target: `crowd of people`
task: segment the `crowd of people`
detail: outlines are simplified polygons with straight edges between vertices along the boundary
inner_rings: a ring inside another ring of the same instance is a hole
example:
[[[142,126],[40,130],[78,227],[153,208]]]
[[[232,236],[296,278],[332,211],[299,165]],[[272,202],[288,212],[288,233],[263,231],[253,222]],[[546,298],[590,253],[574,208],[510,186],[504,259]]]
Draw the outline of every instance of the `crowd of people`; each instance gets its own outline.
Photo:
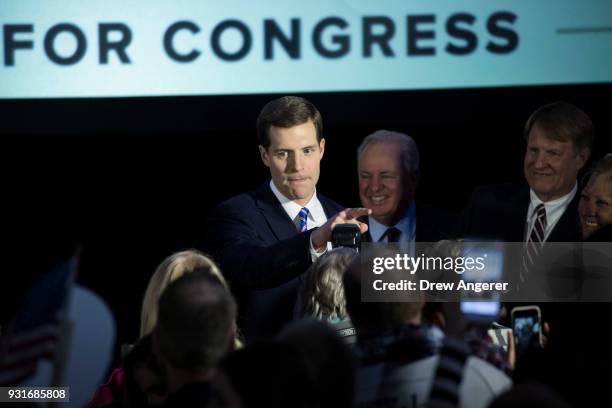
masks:
[[[612,225],[612,155],[607,154],[590,166],[595,134],[592,120],[578,107],[561,101],[542,106],[529,117],[525,126],[524,182],[477,188],[459,216],[423,203],[416,197],[420,160],[416,142],[404,133],[380,130],[366,136],[356,152],[360,205],[345,208],[316,189],[326,145],[321,112],[305,98],[287,96],[270,101],[260,112],[257,122],[260,158],[271,174],[260,187],[220,203],[207,219],[206,247],[172,254],[153,272],[143,298],[139,340],[123,349],[122,362],[92,397],[91,408],[156,406],[175,407],[391,407],[444,406],[478,407],[551,406],[589,406],[605,397],[605,377],[599,374],[612,360],[608,350],[590,331],[607,308],[607,303],[553,304],[543,308],[544,344],[517,356],[511,333],[505,345],[495,341],[486,327],[471,327],[456,303],[432,303],[417,299],[409,302],[363,302],[362,297],[361,258],[356,249],[332,247],[333,228],[342,224],[354,224],[362,242],[387,243],[408,249],[413,243],[470,238],[524,243],[525,250],[516,266],[522,287],[534,282],[537,265],[548,242],[609,242]],[[507,321],[507,309],[503,308],[497,322]]]
[[[163,262],[152,277],[143,301],[141,337],[93,400],[91,407],[118,406],[125,400],[135,407],[143,404],[173,406],[419,406],[440,404],[468,407],[536,405],[541,406],[582,405],[598,396],[597,366],[607,359],[594,359],[583,336],[570,335],[586,323],[576,324],[566,304],[548,308],[552,329],[545,323],[547,344],[516,358],[512,334],[506,347],[494,342],[485,328],[468,326],[456,303],[396,302],[363,302],[359,254],[352,248],[331,248],[333,228],[339,224],[356,224],[363,242],[409,243],[473,237],[519,243],[539,249],[547,242],[607,241],[612,221],[612,155],[605,156],[578,182],[593,149],[594,131],[590,118],[576,106],[561,101],[540,107],[527,121],[524,134],[527,145],[524,161],[525,182],[477,188],[459,217],[420,202],[415,196],[419,175],[419,153],[414,139],[403,133],[381,130],[366,137],[357,150],[360,207],[343,207],[321,194],[316,187],[325,150],[321,113],[308,101],[297,96],[274,99],[262,109],[257,122],[260,157],[272,176],[257,189],[222,202],[209,216],[206,250],[215,261],[194,250],[175,254]],[[539,253],[528,253],[520,267],[523,286],[529,284],[531,266]],[[570,308],[591,314],[593,305],[574,304]],[[119,372],[123,381],[112,381]]]

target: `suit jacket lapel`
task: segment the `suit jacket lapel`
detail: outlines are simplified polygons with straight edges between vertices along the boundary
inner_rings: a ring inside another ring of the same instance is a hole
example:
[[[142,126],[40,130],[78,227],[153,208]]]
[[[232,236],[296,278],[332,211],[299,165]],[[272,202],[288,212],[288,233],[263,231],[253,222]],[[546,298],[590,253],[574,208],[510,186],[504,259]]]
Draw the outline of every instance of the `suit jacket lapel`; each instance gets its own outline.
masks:
[[[525,228],[527,217],[527,213],[530,201],[529,188],[526,186],[517,193],[516,198],[512,201],[506,224],[506,241],[511,242],[521,242],[525,241]],[[580,231],[577,215],[577,206],[579,198],[577,193],[566,209],[546,240],[548,242],[572,242],[581,240]]]
[[[343,208],[339,205],[333,201],[322,195],[318,193],[317,192],[317,197],[319,200],[322,206],[327,218],[328,219],[342,210]]]
[[[298,232],[293,220],[291,220],[282,206],[270,188],[269,181],[261,185],[254,193],[257,205],[275,237],[279,240],[287,239],[293,236]],[[320,194],[316,194],[328,219],[343,209],[342,207]]]
[[[574,242],[582,240],[578,216],[578,210],[577,208],[579,199],[579,195],[577,192],[572,200],[568,205],[549,236],[546,242]]]
[[[279,241],[294,236],[297,232],[295,225],[289,217],[269,186],[269,182],[266,182],[254,192],[258,208],[275,236]]]

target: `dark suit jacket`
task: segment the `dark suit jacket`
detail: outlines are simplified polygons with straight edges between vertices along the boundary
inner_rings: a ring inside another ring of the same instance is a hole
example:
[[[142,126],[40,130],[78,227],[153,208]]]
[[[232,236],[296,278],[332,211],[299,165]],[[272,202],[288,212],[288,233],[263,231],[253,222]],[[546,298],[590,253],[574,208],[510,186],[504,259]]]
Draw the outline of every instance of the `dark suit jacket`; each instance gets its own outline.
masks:
[[[482,239],[494,239],[509,242],[525,242],[525,229],[528,209],[530,200],[529,187],[526,183],[487,186],[478,188],[474,191],[459,219],[455,234],[459,238],[468,237]],[[547,242],[578,242],[582,240],[577,208],[580,194],[576,194],[548,237]]]
[[[259,337],[273,335],[286,323],[291,320],[299,283],[299,278],[311,264],[309,245],[311,230],[300,234],[295,226],[266,182],[254,191],[234,197],[220,204],[209,216],[207,230],[207,249],[218,261],[224,274],[229,281],[239,304],[239,325],[248,340]],[[318,193],[318,197],[328,218],[344,208]]]
[[[448,238],[452,232],[455,224],[455,220],[453,216],[446,211],[430,207],[416,202],[416,215],[415,240],[418,242],[436,242],[440,240]],[[371,242],[370,232],[366,232],[362,237],[362,242]],[[363,217],[362,221],[368,224],[368,217]]]
[[[525,183],[483,186],[474,191],[459,219],[456,234],[456,238],[471,238],[485,240],[491,239],[509,242],[524,242],[527,214],[530,201],[529,186]],[[538,264],[533,267],[523,286],[521,297],[525,299],[535,299],[542,295],[530,296],[528,291],[544,291],[552,296],[558,296],[559,292],[566,293],[567,287],[559,289],[555,286],[551,288],[554,277],[551,273],[556,271],[551,269],[552,261],[558,252],[551,258],[545,248],[544,252],[540,254]],[[577,208],[580,195],[577,193],[564,212],[547,238],[547,242],[581,242],[582,238]],[[505,273],[513,282],[517,282],[521,266],[522,252],[518,246],[505,254],[506,258]],[[566,315],[567,310],[559,303],[543,303],[539,305],[544,319],[552,325],[558,325]],[[575,261],[569,253],[567,260],[563,266],[572,271],[575,266]],[[566,273],[561,269],[558,273]],[[522,304],[512,304],[513,307]]]

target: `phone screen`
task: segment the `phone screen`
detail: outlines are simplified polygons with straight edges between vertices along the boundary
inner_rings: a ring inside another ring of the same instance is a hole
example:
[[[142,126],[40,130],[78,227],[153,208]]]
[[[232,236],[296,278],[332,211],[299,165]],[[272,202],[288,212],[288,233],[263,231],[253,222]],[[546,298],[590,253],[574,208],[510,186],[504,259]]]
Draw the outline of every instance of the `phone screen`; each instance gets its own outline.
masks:
[[[496,242],[476,243],[464,242],[463,257],[482,261],[484,268],[465,270],[461,277],[464,282],[500,282],[503,274],[503,265],[504,261],[503,250],[503,244]],[[487,291],[477,292],[469,291],[463,291],[461,295],[462,300],[460,306],[462,313],[468,316],[480,317],[487,320],[491,323],[497,319],[500,309],[500,294]]]
[[[515,338],[515,345],[517,354],[523,354],[528,348],[538,347],[540,343],[540,337],[541,327],[540,314],[536,308],[517,311],[513,311],[512,316],[512,326]]]

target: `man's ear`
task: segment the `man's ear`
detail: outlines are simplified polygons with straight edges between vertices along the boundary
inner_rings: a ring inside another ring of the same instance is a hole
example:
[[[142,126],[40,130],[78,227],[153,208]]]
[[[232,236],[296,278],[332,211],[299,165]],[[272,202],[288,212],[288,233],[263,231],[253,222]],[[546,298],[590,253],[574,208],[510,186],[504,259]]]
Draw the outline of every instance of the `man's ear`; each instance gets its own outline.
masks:
[[[576,157],[577,161],[578,170],[582,169],[584,167],[588,160],[590,156],[591,152],[589,148],[584,148],[580,151],[579,151]]]
[[[413,194],[416,189],[418,185],[419,180],[419,176],[411,172],[406,176],[409,178],[409,179],[414,191],[413,190]]]
[[[234,321],[231,326],[228,338],[227,351],[227,353],[233,352],[242,347],[242,343],[238,340],[237,331],[237,327],[235,321]]]
[[[270,167],[270,159],[267,150],[261,145],[259,145],[259,150],[261,159],[263,163],[266,167]]]
[[[320,153],[322,159],[324,153],[325,147],[325,140],[326,139],[322,138],[319,143]]]
[[[416,175],[412,172],[408,172],[402,171],[401,174],[401,181],[404,191],[404,196],[410,195],[411,201],[413,200],[415,195],[419,179],[418,175]]]

